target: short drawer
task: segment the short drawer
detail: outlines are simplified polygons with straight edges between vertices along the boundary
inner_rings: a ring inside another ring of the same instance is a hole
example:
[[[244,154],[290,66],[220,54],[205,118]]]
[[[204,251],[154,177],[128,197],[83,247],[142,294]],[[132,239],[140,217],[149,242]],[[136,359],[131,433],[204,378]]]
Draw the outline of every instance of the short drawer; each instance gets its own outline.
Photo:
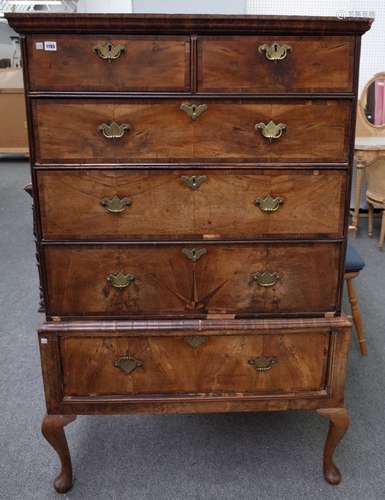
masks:
[[[211,331],[209,336],[199,335],[187,331],[183,336],[113,337],[87,333],[87,336],[60,337],[60,349],[64,397],[96,397],[100,396],[154,394],[216,396],[250,394],[279,394],[318,393],[326,389],[330,334],[328,330],[312,331],[306,333],[280,334],[255,334],[251,331],[245,331],[243,335]]]
[[[70,35],[36,35],[28,38],[29,78],[31,90],[74,91],[188,91],[190,87],[190,42],[188,37],[146,36]]]
[[[101,170],[39,171],[37,175],[42,232],[44,239],[100,240],[105,239],[123,240],[128,239],[249,239],[280,236],[297,238],[324,237],[341,237],[343,233],[345,195],[347,178],[345,171],[329,170],[173,170],[142,170]]]
[[[103,164],[201,162],[215,163],[266,162],[348,162],[350,124],[352,105],[350,100],[276,100],[255,102],[227,100],[222,101],[146,100],[44,100],[36,99],[32,104],[37,164]]]
[[[341,245],[333,242],[307,243],[210,243],[205,244],[98,244],[54,244],[44,245],[42,258],[45,267],[47,300],[47,314],[53,316],[155,317],[204,316],[211,313],[243,315],[268,315],[296,313],[321,314],[328,311],[335,311],[338,292]]]
[[[244,36],[230,37],[213,36],[203,37],[198,40],[198,89],[202,92],[278,93],[285,92],[352,92],[353,86],[354,38],[349,36],[331,36],[319,38],[306,36],[298,37],[278,36]]]

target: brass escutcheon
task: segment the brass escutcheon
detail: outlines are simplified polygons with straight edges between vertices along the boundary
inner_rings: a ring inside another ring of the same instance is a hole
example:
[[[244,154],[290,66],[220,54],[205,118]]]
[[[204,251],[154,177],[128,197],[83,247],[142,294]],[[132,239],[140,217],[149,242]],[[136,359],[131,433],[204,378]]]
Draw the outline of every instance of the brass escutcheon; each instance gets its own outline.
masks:
[[[191,104],[183,103],[180,107],[180,109],[186,113],[193,121],[197,120],[200,115],[208,109],[208,106],[205,104]]]
[[[204,248],[197,248],[199,249],[194,248],[188,249],[190,248],[183,248],[182,251],[183,254],[194,262],[198,261],[203,255],[207,253],[207,250]]]
[[[276,357],[270,357],[261,356],[257,357],[253,357],[248,360],[248,364],[252,366],[257,370],[255,371],[264,372],[270,370],[274,364],[276,364],[278,361]]]
[[[130,130],[130,126],[127,124],[121,123],[123,124],[119,124],[114,121],[113,120],[110,124],[102,123],[102,124],[98,126],[98,130],[102,133],[105,138],[110,139],[117,139],[122,137],[125,133],[125,132]]]
[[[259,286],[264,287],[269,287],[273,286],[280,280],[280,276],[278,272],[271,272],[266,271],[262,272],[256,272],[251,274],[250,277],[250,282],[256,282]]]
[[[101,43],[93,47],[93,52],[97,54],[100,59],[106,60],[110,62],[119,58],[125,51],[125,47],[121,45],[115,45],[109,41],[105,43]]]
[[[181,176],[181,179],[183,183],[193,190],[197,190],[201,185],[201,184],[209,179],[206,175],[193,175],[191,176]]]
[[[263,137],[267,138],[271,143],[273,139],[274,140],[279,139],[282,135],[283,131],[287,128],[287,124],[281,123],[275,124],[272,120],[266,124],[263,122],[258,123],[255,125],[255,129],[260,131]]]
[[[132,358],[128,356],[124,356],[119,358],[114,361],[114,366],[120,369],[126,373],[128,374],[132,373],[135,369],[139,367],[143,367],[144,364],[143,361]]]
[[[256,198],[255,202],[256,206],[258,206],[262,212],[266,213],[270,213],[275,212],[279,209],[281,204],[283,203],[283,199],[279,196],[275,197],[270,194],[268,194],[267,196],[261,197]]]
[[[208,337],[206,336],[200,336],[196,335],[198,336],[187,336],[183,338],[184,341],[194,349],[195,349],[206,343],[208,341]]]
[[[122,289],[120,288],[125,288],[132,284],[135,280],[136,279],[134,275],[130,274],[126,274],[122,272],[119,272],[115,274],[110,274],[106,279],[109,284],[115,288]]]
[[[115,213],[120,213],[126,210],[126,208],[131,206],[132,202],[128,197],[119,198],[116,194],[111,198],[103,198],[100,202],[101,206],[103,206],[107,212],[117,214]]]
[[[286,58],[288,53],[292,50],[290,45],[284,44],[279,44],[278,42],[274,41],[271,45],[267,44],[260,45],[258,48],[258,53],[265,53],[266,60],[274,61],[278,61],[282,60]]]

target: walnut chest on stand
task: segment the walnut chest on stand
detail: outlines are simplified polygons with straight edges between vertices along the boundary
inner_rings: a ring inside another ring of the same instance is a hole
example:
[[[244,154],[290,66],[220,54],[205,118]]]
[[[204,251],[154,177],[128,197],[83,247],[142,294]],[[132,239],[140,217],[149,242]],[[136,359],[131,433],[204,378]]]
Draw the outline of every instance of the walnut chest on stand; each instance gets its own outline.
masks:
[[[335,485],[342,477],[333,462],[333,451],[350,424],[344,404],[344,385],[351,324],[341,313],[341,305],[354,134],[361,35],[370,27],[370,19],[233,16],[8,14],[9,23],[22,36],[32,169],[35,228],[44,322],[38,330],[47,410],[42,432],[60,456],[61,471],[54,484],[57,491],[64,492],[72,487],[72,468],[63,427],[79,415],[104,414],[314,410],[331,421],[324,452],[325,479]]]

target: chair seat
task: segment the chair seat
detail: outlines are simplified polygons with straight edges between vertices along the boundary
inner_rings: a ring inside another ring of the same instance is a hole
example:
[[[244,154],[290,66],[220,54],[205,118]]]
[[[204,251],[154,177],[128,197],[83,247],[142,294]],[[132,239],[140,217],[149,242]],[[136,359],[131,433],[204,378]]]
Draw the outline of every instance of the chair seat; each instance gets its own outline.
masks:
[[[366,196],[367,202],[373,205],[374,208],[379,209],[385,209],[385,202],[383,198],[372,196],[368,194],[368,192],[367,191]]]
[[[345,272],[347,273],[358,272],[362,270],[364,268],[365,264],[364,260],[362,258],[351,243],[348,242],[347,249],[345,264]]]

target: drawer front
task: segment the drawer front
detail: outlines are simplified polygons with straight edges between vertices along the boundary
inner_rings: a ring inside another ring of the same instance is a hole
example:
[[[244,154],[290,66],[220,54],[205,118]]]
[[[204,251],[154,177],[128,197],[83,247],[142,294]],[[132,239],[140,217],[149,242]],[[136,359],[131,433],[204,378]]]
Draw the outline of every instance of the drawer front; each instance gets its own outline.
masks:
[[[61,337],[60,342],[64,396],[95,396],[155,394],[205,394],[218,395],[246,393],[251,394],[291,393],[320,391],[325,389],[330,335],[328,331],[312,331],[306,333],[253,335],[251,331],[241,335],[230,335],[190,336],[191,332],[186,332],[186,336],[122,337],[97,336],[93,337]]]
[[[343,235],[344,204],[346,189],[346,173],[341,171],[305,170],[245,170],[144,171],[122,170],[92,170],[64,171],[38,171],[38,187],[42,230],[44,239],[73,239],[77,240],[114,239],[252,239],[272,236],[297,237],[303,238],[320,236],[339,237]]]
[[[336,243],[293,243],[286,244],[276,243],[234,244],[170,244],[48,245],[43,247],[47,286],[47,314],[62,316],[85,316],[89,315],[139,317],[152,315],[157,317],[203,315],[210,313],[246,314],[319,313],[335,310],[338,285],[338,274],[341,245]]]
[[[354,37],[330,36],[321,38],[311,37],[276,36],[201,37],[198,42],[198,89],[202,92],[237,92],[246,93],[303,92],[353,92]]]
[[[112,36],[84,36],[36,35],[28,39],[29,75],[31,90],[84,91],[188,91],[190,87],[190,42],[188,37]],[[55,50],[43,50],[47,41],[56,42]]]
[[[227,100],[220,102],[212,100],[195,102],[199,106],[192,115],[191,101],[175,100],[152,101],[148,100],[82,100],[33,100],[33,115],[37,162],[67,164],[169,162],[282,162],[344,162],[348,160],[351,102],[347,100],[318,100],[262,101],[256,102]]]

